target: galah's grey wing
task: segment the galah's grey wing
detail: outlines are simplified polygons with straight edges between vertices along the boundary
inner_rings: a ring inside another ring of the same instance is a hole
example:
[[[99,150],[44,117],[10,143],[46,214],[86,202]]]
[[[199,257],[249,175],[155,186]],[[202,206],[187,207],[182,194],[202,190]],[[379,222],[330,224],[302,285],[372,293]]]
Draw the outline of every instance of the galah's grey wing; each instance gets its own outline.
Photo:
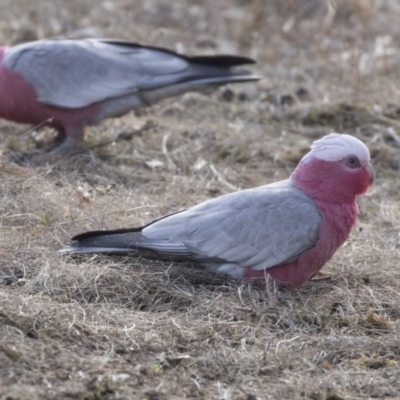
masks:
[[[33,85],[38,94],[39,101],[52,106],[73,109],[110,99],[128,95],[145,90],[150,90],[195,79],[219,83],[217,79],[231,74],[233,81],[236,75],[237,80],[254,80],[259,78],[246,72],[241,76],[230,71],[228,67],[252,62],[252,60],[241,57],[216,57],[214,63],[201,64],[207,57],[185,57],[164,49],[145,47],[128,42],[92,39],[81,40],[65,39],[48,39],[11,47],[6,51],[4,62],[7,67],[23,75],[26,80]]]
[[[301,191],[293,186],[288,180],[277,183],[226,195],[200,204],[188,210],[168,216],[139,229],[110,232],[90,232],[73,238],[74,242],[65,252],[85,252],[128,253],[127,249],[153,252],[157,258],[183,259],[187,258],[196,260],[204,264],[223,263],[230,263],[259,270],[265,269],[295,260],[305,251],[314,246],[317,241],[321,216],[314,202]]]
[[[305,251],[314,246],[317,241],[321,216],[314,202],[301,191],[293,186],[287,180],[279,183],[234,193],[203,203],[186,211],[161,220],[154,224],[150,225],[142,231],[144,237],[154,241],[165,238],[168,232],[171,237],[170,242],[174,245],[182,243],[191,253],[191,257],[201,262],[217,262],[231,263],[244,267],[250,267],[257,270],[261,270],[295,260]],[[164,241],[164,251],[169,249]]]

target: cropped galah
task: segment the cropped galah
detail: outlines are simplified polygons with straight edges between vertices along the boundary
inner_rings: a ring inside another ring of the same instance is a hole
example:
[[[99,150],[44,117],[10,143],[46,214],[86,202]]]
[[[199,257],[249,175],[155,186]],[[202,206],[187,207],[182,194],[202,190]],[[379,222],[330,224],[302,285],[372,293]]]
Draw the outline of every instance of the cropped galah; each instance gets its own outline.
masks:
[[[155,47],[147,47],[125,41],[90,39],[83,40],[65,39],[47,39],[9,47],[0,47],[0,117],[19,123],[42,124],[54,127],[58,132],[65,148],[80,146],[83,140],[83,130],[86,125],[94,125],[107,118],[123,115],[133,109],[151,105],[161,99],[214,85],[258,80],[259,77],[246,70],[237,70],[233,67],[255,63],[251,58],[223,55],[186,57],[169,50]]]
[[[159,260],[193,260],[217,272],[241,279],[269,278],[281,285],[297,286],[311,279],[333,255],[348,237],[357,220],[358,212],[356,197],[366,192],[373,182],[373,175],[368,148],[358,139],[349,135],[333,133],[314,142],[309,153],[304,156],[289,179],[267,185],[237,192],[206,201],[187,210],[166,216],[139,228],[87,232],[73,237],[71,245],[61,251],[65,253],[102,253],[122,255],[131,254]]]

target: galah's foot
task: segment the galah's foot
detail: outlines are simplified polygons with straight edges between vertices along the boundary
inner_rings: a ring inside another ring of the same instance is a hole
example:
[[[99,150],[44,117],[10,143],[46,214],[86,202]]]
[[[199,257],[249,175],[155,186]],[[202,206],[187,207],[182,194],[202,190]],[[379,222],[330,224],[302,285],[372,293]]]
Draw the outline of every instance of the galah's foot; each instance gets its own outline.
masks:
[[[66,160],[79,155],[87,153],[89,151],[83,146],[73,146],[66,142],[63,142],[62,144],[47,152],[48,153],[43,153],[35,157],[35,161],[40,164],[47,163],[53,164],[59,161]]]
[[[45,164],[45,163],[54,164],[57,162],[64,160],[68,160],[70,158],[78,155],[83,154],[88,151],[82,146],[71,146],[68,142],[64,142],[56,147],[45,152],[41,151],[26,155],[24,158],[24,164],[27,164],[31,166],[39,166]]]
[[[10,152],[6,154],[5,158],[8,162],[30,167],[40,166],[46,163],[53,164],[59,161],[63,160],[67,160],[70,158],[78,155],[87,153],[89,151],[83,147],[72,147],[66,146],[62,145],[58,146],[52,150],[45,152],[41,150],[37,150],[31,151],[27,153],[17,152]]]
[[[57,157],[67,157],[80,154],[85,152],[88,150],[80,143],[72,143],[68,141],[64,141],[56,147],[49,151],[47,154],[56,156]]]

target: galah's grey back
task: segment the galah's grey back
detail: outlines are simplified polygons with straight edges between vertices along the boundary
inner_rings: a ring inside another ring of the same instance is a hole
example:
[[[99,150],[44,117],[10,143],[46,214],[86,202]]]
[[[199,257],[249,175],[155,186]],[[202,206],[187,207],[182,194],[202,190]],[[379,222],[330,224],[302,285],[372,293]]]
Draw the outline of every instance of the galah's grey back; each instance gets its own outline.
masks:
[[[152,258],[178,260],[193,259],[207,266],[219,265],[229,263],[258,270],[262,270],[293,261],[308,249],[313,247],[318,239],[321,216],[313,200],[307,196],[300,190],[293,186],[290,179],[268,185],[233,193],[207,201],[185,211],[170,215],[154,222],[142,228],[112,231],[104,231],[90,232],[74,237],[71,246],[62,251],[66,253],[94,253],[123,254],[136,253]]]
[[[35,88],[40,102],[49,105],[69,109],[76,109],[107,100],[167,87],[164,93],[159,93],[156,100],[208,85],[257,80],[260,78],[246,71],[231,70],[238,65],[253,63],[251,59],[243,57],[227,56],[203,57],[185,57],[165,49],[141,46],[130,42],[93,39],[80,40],[66,39],[47,39],[11,47],[7,50],[4,62],[7,67],[20,74]],[[153,98],[149,97],[148,101],[152,102]],[[172,86],[177,89],[171,91]]]

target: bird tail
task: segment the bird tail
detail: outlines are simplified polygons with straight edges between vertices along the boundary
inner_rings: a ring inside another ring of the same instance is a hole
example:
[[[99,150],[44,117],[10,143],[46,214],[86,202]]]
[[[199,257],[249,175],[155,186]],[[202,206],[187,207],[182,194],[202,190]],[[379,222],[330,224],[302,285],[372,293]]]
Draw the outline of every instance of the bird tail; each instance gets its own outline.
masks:
[[[181,95],[187,92],[206,89],[207,87],[218,86],[230,83],[255,81],[259,79],[259,76],[242,74],[235,75],[222,76],[217,76],[204,78],[200,78],[171,85],[166,86],[156,89],[143,92],[140,94],[140,98],[143,104],[150,105],[162,99]]]
[[[185,58],[190,62],[195,64],[199,64],[211,66],[222,67],[229,68],[249,64],[254,64],[257,62],[249,57],[226,55],[213,55],[209,56],[186,56]]]
[[[190,258],[191,254],[187,247],[181,242],[174,242],[164,239],[153,239],[143,235],[142,230],[146,227],[126,229],[104,231],[95,231],[83,233],[72,238],[69,246],[59,251],[63,254],[86,254],[88,253],[114,255],[130,255],[141,256],[148,259],[167,260],[182,261]]]
[[[116,254],[123,255],[138,252],[139,244],[142,240],[141,228],[135,229],[127,229],[103,231],[97,231],[87,232],[76,236],[71,239],[71,244],[67,247],[60,250],[61,253],[68,254],[98,253],[109,254]]]
[[[189,63],[189,67],[183,76],[182,75],[181,83],[192,83],[204,86],[205,85],[218,85],[231,82],[237,82],[256,81],[262,78],[261,77],[252,73],[251,71],[244,69],[237,69],[236,67],[248,64],[255,64],[254,60],[250,58],[238,56],[220,55],[214,56],[200,56],[186,57],[186,59]]]
[[[200,57],[186,57],[190,64],[186,71],[182,74],[177,82],[156,89],[143,91],[140,96],[144,104],[152,104],[162,99],[183,94],[190,91],[196,91],[204,89],[208,87],[217,86],[232,83],[248,82],[260,80],[262,78],[245,69],[240,69],[234,68],[240,65],[254,63],[253,60],[245,57],[227,56],[204,56]]]

